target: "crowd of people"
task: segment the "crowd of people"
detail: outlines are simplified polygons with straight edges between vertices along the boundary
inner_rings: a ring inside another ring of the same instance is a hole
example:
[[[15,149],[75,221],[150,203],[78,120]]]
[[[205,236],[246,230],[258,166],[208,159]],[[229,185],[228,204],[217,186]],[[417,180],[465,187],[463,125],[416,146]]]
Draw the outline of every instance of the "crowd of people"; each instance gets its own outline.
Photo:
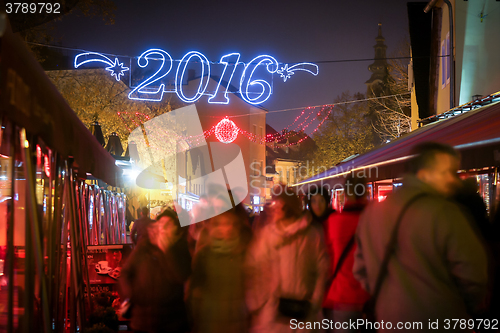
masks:
[[[280,185],[273,189],[271,201],[260,215],[252,220],[242,204],[199,223],[181,227],[177,213],[172,209],[164,209],[154,221],[149,219],[147,208],[143,212],[143,217],[134,224],[132,239],[136,246],[123,268],[120,283],[122,297],[128,299],[131,307],[131,327],[138,332],[215,332],[219,333],[270,332],[351,332],[359,330],[351,325],[334,325],[370,319],[387,322],[422,322],[424,332],[430,322],[440,321],[437,331],[482,331],[495,329],[494,320],[499,318],[498,285],[494,283],[498,268],[498,225],[489,221],[481,198],[470,184],[462,184],[457,175],[459,156],[450,146],[434,143],[426,143],[416,148],[402,187],[382,202],[368,202],[365,180],[352,173],[345,178],[345,203],[341,211],[333,211],[328,189],[322,188],[301,198],[292,188]],[[477,318],[489,319],[488,327],[454,327],[447,329],[444,325],[446,319],[468,320]],[[198,207],[193,214],[209,207]],[[330,323],[318,326],[313,323]]]

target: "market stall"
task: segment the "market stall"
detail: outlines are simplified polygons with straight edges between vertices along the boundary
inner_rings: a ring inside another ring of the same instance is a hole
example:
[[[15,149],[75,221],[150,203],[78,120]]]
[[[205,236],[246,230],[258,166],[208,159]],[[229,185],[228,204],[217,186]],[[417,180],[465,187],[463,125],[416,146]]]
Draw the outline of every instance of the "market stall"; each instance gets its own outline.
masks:
[[[500,100],[500,92],[455,108],[439,116],[435,116],[434,122],[424,121],[425,125],[381,147],[342,162],[330,169],[295,185],[302,191],[308,192],[311,186],[315,187],[324,185],[329,186],[332,190],[334,205],[342,206],[342,189],[346,175],[353,171],[367,179],[370,199],[382,200],[393,190],[401,185],[401,177],[405,170],[405,165],[411,157],[411,150],[415,145],[427,141],[441,142],[454,146],[461,153],[461,167],[460,174],[462,178],[475,177],[479,185],[479,191],[487,205],[489,211],[493,210],[494,204],[499,199],[498,174],[498,168],[500,162]]]
[[[87,246],[121,244],[126,242],[125,195],[118,190],[120,172],[110,154],[106,152],[67,104],[21,40],[13,34],[7,22],[0,22],[0,27],[6,27],[0,34],[0,279],[0,332],[75,332],[83,329],[86,314],[92,307],[89,295],[89,267],[96,268],[87,259]],[[86,182],[87,174],[106,182],[105,187]],[[6,20],[5,16],[0,16],[0,20]]]

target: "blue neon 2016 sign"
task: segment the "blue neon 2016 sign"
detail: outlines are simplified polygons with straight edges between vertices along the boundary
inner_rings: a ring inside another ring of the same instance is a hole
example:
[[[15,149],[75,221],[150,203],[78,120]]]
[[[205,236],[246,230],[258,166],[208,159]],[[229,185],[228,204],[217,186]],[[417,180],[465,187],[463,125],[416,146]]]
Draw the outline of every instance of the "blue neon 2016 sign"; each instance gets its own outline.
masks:
[[[211,64],[205,55],[196,51],[190,51],[180,60],[175,75],[175,91],[167,91],[163,82],[158,88],[154,88],[154,84],[159,82],[171,72],[174,62],[170,54],[161,49],[149,49],[140,55],[137,61],[139,67],[144,68],[148,66],[150,60],[162,61],[158,70],[140,83],[129,93],[128,98],[133,100],[156,101],[161,101],[165,92],[175,92],[184,103],[194,103],[205,94],[210,78]],[[297,71],[302,71],[318,76],[319,69],[316,64],[305,62],[292,65],[284,64],[280,65],[274,57],[267,55],[259,55],[246,64],[239,62],[241,53],[231,53],[222,56],[219,62],[224,68],[215,89],[214,93],[209,95],[208,103],[217,104],[229,104],[228,90],[237,67],[241,64],[244,66],[240,79],[239,92],[242,98],[247,102],[254,105],[263,103],[268,100],[272,93],[272,86],[267,80],[255,78],[255,71],[261,66],[266,66],[266,70],[271,74],[278,73],[285,83]],[[106,70],[110,71],[112,76],[118,81],[129,68],[120,63],[116,57],[114,61],[99,53],[87,52],[75,56],[75,68],[91,62],[101,62],[107,64]],[[200,82],[194,95],[190,97],[185,95],[182,83],[184,79],[188,65],[193,60],[200,64],[201,68]],[[255,92],[255,88],[262,90],[258,93]],[[221,88],[222,82],[226,83],[225,87]],[[227,69],[231,64],[233,69]]]

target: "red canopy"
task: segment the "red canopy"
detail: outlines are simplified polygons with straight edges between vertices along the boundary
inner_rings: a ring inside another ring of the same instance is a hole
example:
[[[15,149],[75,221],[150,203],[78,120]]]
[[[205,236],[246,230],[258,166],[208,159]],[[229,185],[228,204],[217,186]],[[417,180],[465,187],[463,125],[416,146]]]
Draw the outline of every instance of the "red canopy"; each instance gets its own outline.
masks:
[[[0,41],[0,114],[5,115],[16,124],[25,128],[29,134],[38,136],[50,147],[66,158],[72,156],[82,171],[87,172],[111,185],[116,187],[116,177],[121,171],[116,167],[114,158],[104,149],[71,109],[47,76],[42,68],[21,40],[13,34],[9,25]]]

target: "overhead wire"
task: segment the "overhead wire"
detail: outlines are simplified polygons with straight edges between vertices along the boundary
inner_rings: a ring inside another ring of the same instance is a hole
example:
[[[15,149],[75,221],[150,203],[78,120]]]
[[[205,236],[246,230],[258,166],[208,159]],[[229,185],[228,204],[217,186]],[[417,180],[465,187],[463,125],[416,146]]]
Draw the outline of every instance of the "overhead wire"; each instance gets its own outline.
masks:
[[[340,63],[351,62],[359,62],[379,60],[392,60],[415,59],[426,59],[432,56],[401,56],[399,57],[371,58],[349,59],[330,60],[306,61],[317,64]],[[28,44],[46,47],[72,51],[89,52],[93,52],[102,54],[108,56],[118,57],[133,58],[138,58],[139,56],[122,55],[110,53],[91,51],[79,48],[75,48],[56,45],[43,43],[31,42],[25,42]],[[436,58],[447,57],[451,55],[437,55]],[[301,62],[288,62],[289,65]],[[220,62],[209,62],[212,64],[217,64]],[[151,56],[147,58],[154,60]],[[179,60],[173,60],[176,61],[181,61]],[[197,62],[193,61],[195,63]]]
[[[302,107],[282,109],[281,110],[265,111],[267,114],[272,113],[276,113],[283,112],[292,111],[309,108],[326,107],[331,106],[348,104],[367,101],[374,100],[389,98],[408,95],[412,93],[410,92],[406,93],[388,95],[375,97],[353,100],[338,102],[327,104],[318,105]],[[244,114],[238,115],[229,116],[227,117],[232,118],[244,116],[254,115],[256,113],[249,113],[248,114]]]

